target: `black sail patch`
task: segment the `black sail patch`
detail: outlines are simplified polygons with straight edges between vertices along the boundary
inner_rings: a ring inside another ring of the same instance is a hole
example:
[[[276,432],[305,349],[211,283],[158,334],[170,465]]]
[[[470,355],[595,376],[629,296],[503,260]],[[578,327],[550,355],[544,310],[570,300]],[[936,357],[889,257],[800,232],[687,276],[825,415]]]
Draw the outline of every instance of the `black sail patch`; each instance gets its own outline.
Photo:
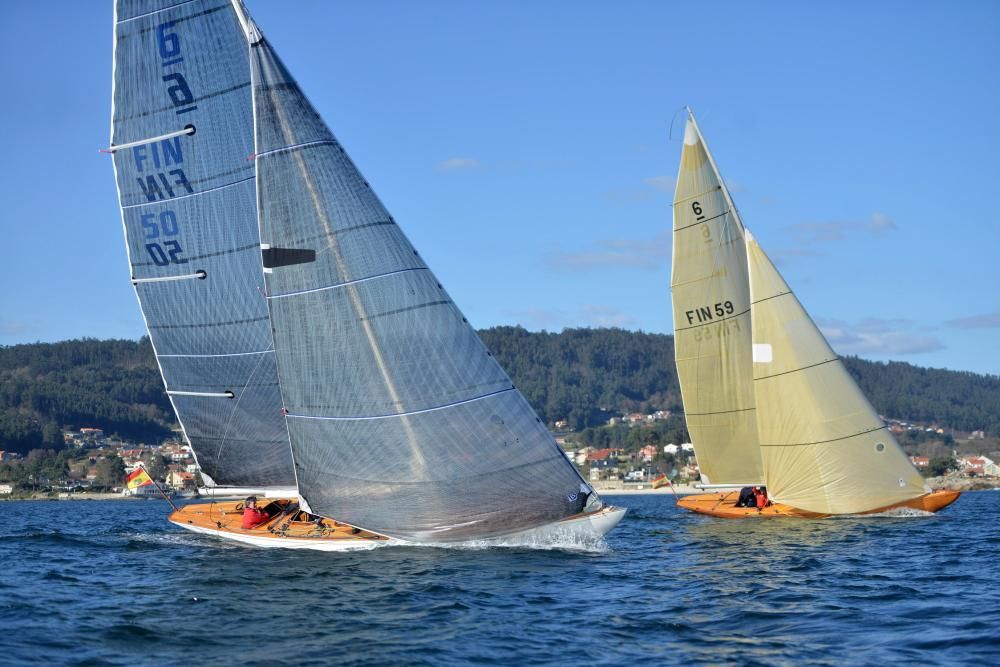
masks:
[[[316,251],[313,249],[302,249],[270,247],[262,249],[262,260],[264,268],[275,268],[279,267],[314,262],[316,259]]]

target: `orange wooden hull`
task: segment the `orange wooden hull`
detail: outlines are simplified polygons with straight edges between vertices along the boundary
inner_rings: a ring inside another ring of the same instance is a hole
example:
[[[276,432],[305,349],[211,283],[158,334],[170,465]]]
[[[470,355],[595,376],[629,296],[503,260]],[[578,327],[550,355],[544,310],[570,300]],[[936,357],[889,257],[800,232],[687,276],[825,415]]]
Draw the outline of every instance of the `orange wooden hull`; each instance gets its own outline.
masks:
[[[696,513],[728,519],[789,517],[802,518],[823,518],[831,515],[802,510],[780,503],[773,503],[764,509],[737,507],[736,503],[739,495],[738,489],[734,491],[683,496],[677,500],[677,506]],[[929,512],[936,512],[956,501],[961,492],[946,490],[937,490],[914,499],[901,503],[868,511],[861,514],[873,514],[901,508],[906,508]]]
[[[285,499],[274,499],[267,502],[266,507],[275,513],[270,520],[250,529],[242,528],[243,501],[223,501],[187,504],[170,515],[168,520],[182,527],[229,534],[234,537],[281,540],[307,540],[320,542],[347,541],[370,543],[384,541],[388,538],[325,518],[311,518],[298,508],[297,501]]]

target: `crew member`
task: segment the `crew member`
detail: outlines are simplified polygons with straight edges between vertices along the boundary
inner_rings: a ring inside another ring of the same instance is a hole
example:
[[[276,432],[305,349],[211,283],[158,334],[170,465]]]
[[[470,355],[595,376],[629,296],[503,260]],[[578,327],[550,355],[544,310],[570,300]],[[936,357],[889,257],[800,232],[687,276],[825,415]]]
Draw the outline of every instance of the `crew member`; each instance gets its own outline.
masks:
[[[242,518],[242,529],[251,529],[261,524],[266,522],[270,519],[270,515],[265,511],[257,507],[257,497],[251,496],[245,500]]]
[[[767,495],[766,487],[754,487],[754,492],[757,510],[761,510],[766,507],[769,503]]]

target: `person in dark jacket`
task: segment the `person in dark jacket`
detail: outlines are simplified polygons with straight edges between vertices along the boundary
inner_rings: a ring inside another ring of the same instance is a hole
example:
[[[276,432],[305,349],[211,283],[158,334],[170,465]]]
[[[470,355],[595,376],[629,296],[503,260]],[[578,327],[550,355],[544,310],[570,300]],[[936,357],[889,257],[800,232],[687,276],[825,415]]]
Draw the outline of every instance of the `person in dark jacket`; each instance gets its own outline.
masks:
[[[752,507],[756,506],[755,495],[752,487],[747,486],[741,489],[736,506],[739,507]]]

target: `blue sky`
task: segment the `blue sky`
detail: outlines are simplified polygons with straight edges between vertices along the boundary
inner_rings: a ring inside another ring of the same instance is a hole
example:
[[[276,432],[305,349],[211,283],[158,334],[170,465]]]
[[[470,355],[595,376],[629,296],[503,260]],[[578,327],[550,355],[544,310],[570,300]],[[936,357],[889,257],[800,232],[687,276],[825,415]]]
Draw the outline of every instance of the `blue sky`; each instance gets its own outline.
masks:
[[[474,325],[521,324],[532,330],[602,325],[669,333],[670,205],[683,128],[681,115],[669,138],[671,119],[683,104],[691,105],[745,220],[839,353],[1000,375],[1000,221],[994,201],[1000,169],[1000,3],[862,2],[835,3],[497,2],[248,2],[248,8],[374,188]],[[98,152],[109,137],[112,7],[110,2],[0,3],[0,56],[5,82],[0,114],[6,158],[0,167],[0,223],[6,243],[0,268],[0,344],[79,337],[139,337],[144,327],[129,280],[110,158]]]

